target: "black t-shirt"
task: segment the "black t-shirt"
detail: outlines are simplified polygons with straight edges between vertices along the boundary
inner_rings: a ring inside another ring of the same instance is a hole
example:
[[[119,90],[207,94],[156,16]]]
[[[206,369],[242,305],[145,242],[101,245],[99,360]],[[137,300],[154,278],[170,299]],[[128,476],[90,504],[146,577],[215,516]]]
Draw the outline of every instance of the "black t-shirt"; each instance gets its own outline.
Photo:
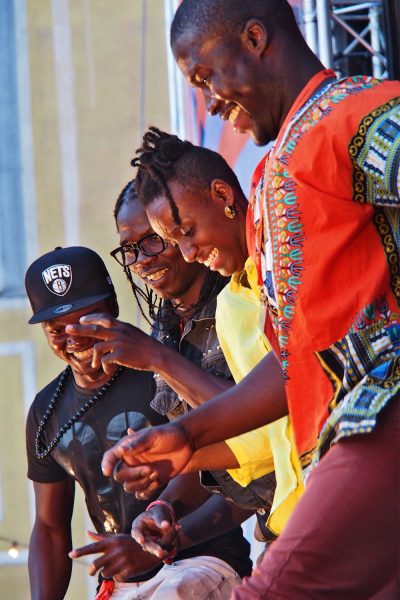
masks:
[[[98,532],[130,532],[132,520],[146,508],[146,502],[137,500],[134,495],[126,493],[121,485],[112,478],[106,478],[101,471],[101,462],[104,452],[115,444],[127,431],[128,427],[138,429],[167,422],[149,406],[154,393],[154,382],[150,373],[125,369],[102,398],[69,430],[65,433],[53,451],[43,459],[37,458],[35,452],[35,437],[39,423],[49,404],[58,383],[58,378],[45,387],[36,397],[30,409],[27,420],[27,430],[28,478],[41,483],[57,482],[71,476],[82,486],[89,514]],[[47,446],[62,425],[95,394],[97,390],[87,390],[77,387],[72,374],[68,378],[53,413],[48,421],[42,434],[42,439]]]
[[[164,424],[167,420],[149,406],[154,393],[155,387],[152,373],[125,369],[101,399],[84,414],[76,424],[62,436],[61,440],[49,455],[42,459],[37,458],[35,452],[35,438],[38,426],[54,394],[59,378],[54,380],[38,393],[28,413],[26,431],[28,466],[28,478],[38,483],[52,483],[71,477],[79,483],[83,490],[88,511],[94,526],[98,532],[130,533],[132,521],[145,509],[149,501],[138,501],[134,495],[125,492],[122,485],[111,478],[105,477],[101,470],[101,462],[104,452],[115,444],[122,436],[126,435],[128,427],[136,430],[152,425]],[[86,390],[77,386],[71,373],[68,377],[53,413],[47,423],[41,438],[47,447],[61,426],[95,394],[97,390]],[[131,580],[142,581],[154,575],[159,568],[145,575]]]
[[[137,430],[147,426],[167,423],[167,419],[151,408],[150,403],[155,391],[153,373],[125,369],[106,393],[71,429],[66,432],[51,453],[43,459],[37,458],[35,452],[35,438],[38,426],[49,405],[60,378],[54,380],[38,393],[28,413],[26,429],[26,436],[28,463],[28,478],[39,483],[52,483],[71,477],[79,483],[83,490],[89,515],[98,532],[130,533],[132,521],[143,511],[151,500],[140,501],[132,494],[126,493],[121,485],[112,478],[105,477],[101,470],[101,462],[104,452],[115,444],[131,428]],[[240,529],[178,553],[178,559],[202,555],[215,556],[227,562],[242,576],[250,574],[249,544],[243,537]],[[84,390],[76,385],[73,377],[69,375],[54,411],[46,424],[41,438],[47,446],[65,423],[95,394],[97,390]],[[160,567],[153,570],[129,581],[142,581],[154,576]],[[153,499],[159,496],[159,490]]]

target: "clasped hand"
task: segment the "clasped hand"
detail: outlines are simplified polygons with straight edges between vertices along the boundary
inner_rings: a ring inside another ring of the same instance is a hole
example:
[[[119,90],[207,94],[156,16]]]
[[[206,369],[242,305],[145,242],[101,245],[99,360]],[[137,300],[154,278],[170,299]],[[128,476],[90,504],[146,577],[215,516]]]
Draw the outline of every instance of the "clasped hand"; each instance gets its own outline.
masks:
[[[178,550],[178,534],[181,526],[172,519],[168,511],[161,505],[156,505],[141,514],[133,521],[131,533],[133,539],[146,551],[162,560],[173,550]]]
[[[190,462],[193,452],[183,429],[176,423],[171,423],[166,425],[148,428],[132,433],[124,437],[104,454],[102,464],[102,469],[105,476],[109,477],[113,475],[115,479],[123,484],[126,491],[133,493],[140,499],[148,499],[158,487],[164,485],[179,473],[183,473]]]

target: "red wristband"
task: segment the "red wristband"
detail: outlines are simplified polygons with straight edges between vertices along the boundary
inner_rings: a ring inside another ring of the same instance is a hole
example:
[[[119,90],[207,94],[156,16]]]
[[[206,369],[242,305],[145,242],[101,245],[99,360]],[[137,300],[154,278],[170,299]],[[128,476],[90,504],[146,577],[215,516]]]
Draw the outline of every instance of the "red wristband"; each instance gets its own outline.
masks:
[[[146,511],[150,510],[153,506],[155,506],[160,505],[165,507],[168,511],[170,516],[173,523],[176,523],[176,517],[174,509],[172,505],[167,501],[160,499],[152,502],[146,507]]]
[[[169,553],[169,554],[164,557],[163,562],[164,564],[171,565],[173,562],[178,553],[178,547],[174,547]]]

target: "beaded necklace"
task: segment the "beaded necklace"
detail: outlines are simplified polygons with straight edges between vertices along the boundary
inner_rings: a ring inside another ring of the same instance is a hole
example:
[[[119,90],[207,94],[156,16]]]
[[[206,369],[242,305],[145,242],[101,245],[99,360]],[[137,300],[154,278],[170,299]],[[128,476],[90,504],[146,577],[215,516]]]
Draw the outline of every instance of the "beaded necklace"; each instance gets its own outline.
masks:
[[[35,453],[38,459],[42,459],[49,455],[59,442],[63,435],[92,407],[104,396],[124,369],[125,368],[120,366],[110,379],[110,380],[103,385],[97,393],[93,396],[65,423],[59,430],[47,447],[45,445],[40,438],[43,432],[47,422],[54,411],[57,403],[60,397],[68,377],[72,372],[71,366],[67,366],[61,375],[55,391],[47,409],[38,427],[35,440]]]

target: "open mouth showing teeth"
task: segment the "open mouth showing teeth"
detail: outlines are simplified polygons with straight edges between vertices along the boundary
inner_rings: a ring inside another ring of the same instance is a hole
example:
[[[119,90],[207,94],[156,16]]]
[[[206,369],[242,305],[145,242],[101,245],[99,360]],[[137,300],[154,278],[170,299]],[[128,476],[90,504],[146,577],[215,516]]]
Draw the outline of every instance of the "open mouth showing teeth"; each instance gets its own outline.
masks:
[[[208,258],[204,261],[204,265],[209,268],[212,265],[216,259],[219,253],[217,248],[214,248],[210,254],[209,254]]]
[[[157,281],[169,270],[166,268],[156,272],[147,275],[143,278],[149,281]]]
[[[72,354],[76,359],[81,360],[86,360],[92,358],[93,354],[93,348],[92,348],[79,352],[73,352]]]
[[[238,117],[240,112],[240,108],[239,106],[235,106],[229,113],[228,118],[229,122],[233,124],[234,125]]]

